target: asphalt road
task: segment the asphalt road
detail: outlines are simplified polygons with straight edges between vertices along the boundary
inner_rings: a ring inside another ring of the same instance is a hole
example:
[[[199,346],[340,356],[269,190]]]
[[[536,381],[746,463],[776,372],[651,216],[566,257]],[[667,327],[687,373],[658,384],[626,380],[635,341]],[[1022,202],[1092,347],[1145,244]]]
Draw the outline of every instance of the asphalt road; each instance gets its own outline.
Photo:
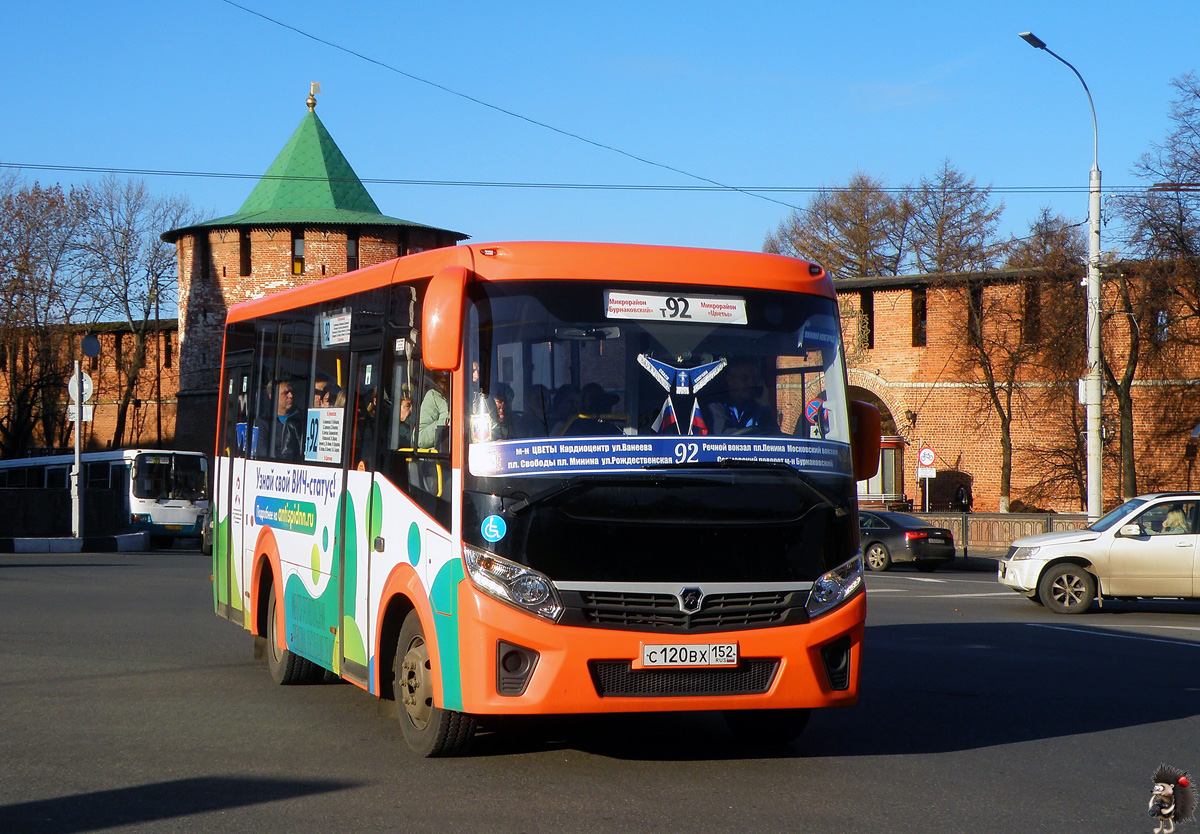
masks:
[[[1146,831],[1152,772],[1162,761],[1200,773],[1200,604],[1162,601],[1114,605],[1081,617],[1056,617],[996,584],[990,572],[958,570],[928,575],[902,569],[868,577],[869,619],[860,704],[816,714],[798,743],[769,753],[738,747],[714,714],[587,718],[512,722],[478,740],[472,758],[422,761],[407,754],[394,715],[349,684],[275,687],[244,632],[211,613],[210,563],[195,551],[162,553],[0,557],[0,753],[0,831],[51,834],[98,831],[479,832],[921,832]]]

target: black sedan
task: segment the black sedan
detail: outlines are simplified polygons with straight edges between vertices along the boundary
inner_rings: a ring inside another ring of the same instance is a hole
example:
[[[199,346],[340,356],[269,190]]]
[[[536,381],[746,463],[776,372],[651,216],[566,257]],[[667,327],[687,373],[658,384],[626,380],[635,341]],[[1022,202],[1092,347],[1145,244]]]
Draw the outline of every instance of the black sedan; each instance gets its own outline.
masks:
[[[955,547],[952,533],[949,529],[932,526],[913,516],[893,512],[868,511],[859,513],[860,527],[860,542],[866,565],[871,571],[885,571],[894,563],[913,562],[919,570],[927,572],[935,570],[938,565],[952,562],[955,557]]]

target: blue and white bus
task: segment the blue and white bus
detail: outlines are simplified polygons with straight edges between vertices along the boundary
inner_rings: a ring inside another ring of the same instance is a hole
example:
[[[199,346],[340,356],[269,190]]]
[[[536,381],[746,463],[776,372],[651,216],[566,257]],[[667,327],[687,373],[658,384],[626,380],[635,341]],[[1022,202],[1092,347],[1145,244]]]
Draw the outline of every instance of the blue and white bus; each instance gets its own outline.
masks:
[[[201,536],[203,520],[209,508],[209,468],[206,456],[196,452],[144,449],[126,449],[81,454],[81,490],[110,489],[117,494],[116,525],[121,532],[147,532],[152,536],[165,538]],[[0,489],[69,489],[74,457],[72,453],[0,461]]]

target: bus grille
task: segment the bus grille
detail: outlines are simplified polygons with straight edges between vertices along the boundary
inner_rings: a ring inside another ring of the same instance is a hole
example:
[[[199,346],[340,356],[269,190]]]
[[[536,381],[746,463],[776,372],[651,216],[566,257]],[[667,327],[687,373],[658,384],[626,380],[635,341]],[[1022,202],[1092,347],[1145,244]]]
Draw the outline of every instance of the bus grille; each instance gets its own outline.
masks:
[[[586,591],[580,593],[582,616],[587,623],[600,626],[660,629],[676,631],[734,629],[781,623],[790,609],[802,608],[805,603],[805,594],[793,592],[752,592],[705,595],[700,611],[690,614],[680,611],[676,597],[668,594]]]
[[[765,693],[773,682],[779,663],[777,658],[742,659],[736,668],[640,669],[633,669],[630,661],[606,660],[590,661],[589,666],[597,694],[602,697],[713,696],[755,694]]]

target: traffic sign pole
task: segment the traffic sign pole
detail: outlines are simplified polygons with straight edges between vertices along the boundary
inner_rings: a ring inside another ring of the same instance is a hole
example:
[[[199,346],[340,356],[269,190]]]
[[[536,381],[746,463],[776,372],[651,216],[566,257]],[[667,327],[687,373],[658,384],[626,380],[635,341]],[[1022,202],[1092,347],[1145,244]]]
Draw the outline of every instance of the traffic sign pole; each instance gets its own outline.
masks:
[[[93,383],[91,377],[83,373],[81,361],[77,359],[74,363],[74,374],[68,386],[70,396],[75,403],[74,465],[71,481],[72,519],[72,534],[74,538],[82,538],[82,514],[80,482],[81,478],[81,436],[84,419],[85,404],[91,397],[93,390]],[[93,334],[88,333],[81,341],[81,352],[88,358],[95,359],[100,353],[99,339]]]
[[[930,480],[937,475],[934,466],[936,459],[936,455],[933,449],[928,445],[922,445],[918,455],[918,478],[924,480],[924,512],[929,512],[929,502]]]
[[[81,438],[83,397],[74,397],[76,401],[76,414],[74,444],[74,466],[72,474],[71,496],[72,500],[72,537],[77,538],[82,538],[82,514],[80,490],[81,462]],[[82,368],[80,360],[75,360],[74,371],[75,392],[82,394],[83,388]]]

